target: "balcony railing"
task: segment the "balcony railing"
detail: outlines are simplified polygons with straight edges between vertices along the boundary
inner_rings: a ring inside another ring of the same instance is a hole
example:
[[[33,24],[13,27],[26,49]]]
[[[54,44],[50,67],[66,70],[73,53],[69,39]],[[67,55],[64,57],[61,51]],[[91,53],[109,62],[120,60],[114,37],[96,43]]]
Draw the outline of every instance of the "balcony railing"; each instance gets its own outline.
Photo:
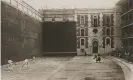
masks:
[[[133,23],[133,20],[128,20],[130,21],[124,21],[121,23],[121,27],[123,27],[129,25]]]
[[[128,34],[124,34],[123,33],[122,38],[128,38],[126,39],[131,38],[133,38],[133,32]]]
[[[21,0],[3,0],[1,1],[5,2],[10,5],[16,8],[26,14],[27,14],[32,17],[36,19],[37,20],[42,21],[42,15],[36,10],[25,2]]]
[[[132,11],[133,11],[133,7],[131,7],[121,12],[121,16],[123,16]]]

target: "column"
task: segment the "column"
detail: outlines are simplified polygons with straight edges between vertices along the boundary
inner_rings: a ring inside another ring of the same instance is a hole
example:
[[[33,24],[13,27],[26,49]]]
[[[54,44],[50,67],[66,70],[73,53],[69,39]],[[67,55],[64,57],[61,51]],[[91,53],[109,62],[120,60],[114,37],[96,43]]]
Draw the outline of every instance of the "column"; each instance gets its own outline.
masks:
[[[77,21],[77,16],[75,12],[74,17],[74,21],[78,22]]]
[[[88,14],[88,27],[91,27],[91,16],[92,15]]]
[[[104,14],[100,13],[100,24],[101,28],[103,24],[103,15]]]

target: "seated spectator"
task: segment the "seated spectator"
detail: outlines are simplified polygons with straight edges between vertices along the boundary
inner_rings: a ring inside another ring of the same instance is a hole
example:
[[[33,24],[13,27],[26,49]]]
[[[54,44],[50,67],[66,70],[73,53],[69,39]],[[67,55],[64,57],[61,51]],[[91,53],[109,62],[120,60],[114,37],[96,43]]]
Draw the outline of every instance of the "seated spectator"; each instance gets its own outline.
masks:
[[[13,67],[13,61],[9,59],[8,62],[9,66],[7,67],[11,70]]]
[[[25,66],[28,68],[29,68],[28,65],[28,59],[25,59],[22,65],[22,67]]]

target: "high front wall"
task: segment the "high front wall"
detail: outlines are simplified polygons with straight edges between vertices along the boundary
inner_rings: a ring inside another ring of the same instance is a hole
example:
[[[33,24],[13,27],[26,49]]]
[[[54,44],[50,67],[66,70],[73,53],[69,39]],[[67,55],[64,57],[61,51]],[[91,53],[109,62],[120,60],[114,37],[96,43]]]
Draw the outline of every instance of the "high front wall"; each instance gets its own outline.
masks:
[[[76,48],[76,22],[44,22],[43,25],[43,55],[77,55]]]

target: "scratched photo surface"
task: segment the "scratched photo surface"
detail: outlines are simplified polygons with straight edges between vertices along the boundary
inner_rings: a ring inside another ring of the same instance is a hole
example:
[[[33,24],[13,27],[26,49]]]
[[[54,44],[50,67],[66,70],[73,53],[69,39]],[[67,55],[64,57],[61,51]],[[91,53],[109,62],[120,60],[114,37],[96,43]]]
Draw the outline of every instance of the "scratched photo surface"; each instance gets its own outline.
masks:
[[[133,80],[133,0],[1,0],[1,80]]]

